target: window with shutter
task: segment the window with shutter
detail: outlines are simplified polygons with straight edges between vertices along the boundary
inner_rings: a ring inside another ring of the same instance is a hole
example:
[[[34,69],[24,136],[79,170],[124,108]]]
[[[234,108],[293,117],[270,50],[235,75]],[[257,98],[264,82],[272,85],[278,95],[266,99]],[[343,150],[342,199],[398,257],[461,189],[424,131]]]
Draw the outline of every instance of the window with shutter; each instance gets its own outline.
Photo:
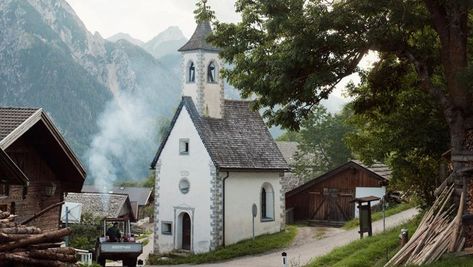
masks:
[[[188,155],[189,153],[189,139],[185,138],[181,138],[179,142],[179,153],[182,155]]]

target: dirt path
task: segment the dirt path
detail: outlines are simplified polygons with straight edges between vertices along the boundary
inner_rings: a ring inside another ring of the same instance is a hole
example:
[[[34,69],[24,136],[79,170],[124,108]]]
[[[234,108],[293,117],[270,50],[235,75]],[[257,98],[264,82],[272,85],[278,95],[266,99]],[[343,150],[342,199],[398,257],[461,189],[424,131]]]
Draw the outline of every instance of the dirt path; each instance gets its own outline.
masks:
[[[359,238],[358,229],[354,229],[345,231],[340,229],[342,231],[321,239],[312,238],[312,241],[308,237],[313,233],[309,233],[309,230],[303,230],[299,237],[292,246],[284,250],[260,255],[243,257],[220,263],[197,265],[201,267],[238,266],[244,266],[273,267],[281,266],[281,254],[283,251],[287,252],[289,265],[294,267],[299,266],[303,266],[310,262],[313,258],[324,255],[335,248],[349,243]],[[392,228],[403,224],[418,214],[417,209],[413,208],[386,218],[386,228]],[[383,231],[383,224],[382,220],[373,223],[373,231],[375,234]],[[192,266],[190,265],[179,265],[182,266]]]
[[[298,232],[291,246],[291,247],[295,247],[300,246],[304,244],[327,238],[334,235],[344,231],[343,229],[334,227],[314,226],[315,227],[307,226],[302,226],[298,227]]]

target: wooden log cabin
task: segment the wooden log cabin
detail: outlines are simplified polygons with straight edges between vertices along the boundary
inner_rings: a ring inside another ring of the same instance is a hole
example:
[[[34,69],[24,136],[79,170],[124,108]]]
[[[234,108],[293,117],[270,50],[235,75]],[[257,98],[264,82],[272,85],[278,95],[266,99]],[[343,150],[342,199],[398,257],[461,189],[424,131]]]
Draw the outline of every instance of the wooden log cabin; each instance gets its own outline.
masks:
[[[354,198],[365,197],[369,195],[373,195],[381,197],[385,194],[385,186],[388,182],[390,177],[390,171],[388,167],[382,164],[375,164],[371,166],[367,166],[358,161],[350,161],[286,193],[286,210],[292,209],[294,218],[293,219],[297,221],[306,220],[312,220],[316,222],[334,224],[340,224],[355,217],[356,210],[355,205],[352,201]]]
[[[65,192],[80,192],[86,175],[85,171],[80,162],[47,115],[42,109],[24,108],[0,108],[0,210],[9,211],[17,215],[17,221],[21,222],[37,214],[46,208],[63,201]],[[58,228],[60,223],[60,204],[28,223],[46,230]]]

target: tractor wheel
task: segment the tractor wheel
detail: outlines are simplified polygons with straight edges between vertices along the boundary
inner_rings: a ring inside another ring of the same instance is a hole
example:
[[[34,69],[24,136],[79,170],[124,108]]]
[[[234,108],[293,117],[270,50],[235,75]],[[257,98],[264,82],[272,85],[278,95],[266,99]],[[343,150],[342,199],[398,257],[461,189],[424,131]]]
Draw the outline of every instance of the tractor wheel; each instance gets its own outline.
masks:
[[[104,267],[106,266],[106,259],[104,258],[99,257],[97,260],[97,264],[98,264]]]
[[[127,258],[129,259],[124,259],[123,262],[123,266],[132,267],[136,267],[137,263],[137,258]]]

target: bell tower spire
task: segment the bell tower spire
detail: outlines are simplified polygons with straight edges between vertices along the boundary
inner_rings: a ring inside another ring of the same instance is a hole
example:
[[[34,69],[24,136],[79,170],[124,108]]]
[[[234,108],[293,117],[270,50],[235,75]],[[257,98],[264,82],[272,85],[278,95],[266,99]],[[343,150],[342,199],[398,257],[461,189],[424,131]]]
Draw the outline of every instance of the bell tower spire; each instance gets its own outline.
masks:
[[[178,50],[183,55],[182,74],[184,78],[183,89],[183,95],[192,97],[195,104],[200,115],[215,118],[222,118],[223,114],[224,94],[224,83],[222,78],[220,77],[219,72],[223,66],[222,60],[218,56],[220,49],[207,42],[206,39],[212,32],[210,21],[214,18],[213,12],[208,8],[206,0],[203,0],[197,4],[197,8],[195,12],[197,25],[196,29],[188,42]]]

